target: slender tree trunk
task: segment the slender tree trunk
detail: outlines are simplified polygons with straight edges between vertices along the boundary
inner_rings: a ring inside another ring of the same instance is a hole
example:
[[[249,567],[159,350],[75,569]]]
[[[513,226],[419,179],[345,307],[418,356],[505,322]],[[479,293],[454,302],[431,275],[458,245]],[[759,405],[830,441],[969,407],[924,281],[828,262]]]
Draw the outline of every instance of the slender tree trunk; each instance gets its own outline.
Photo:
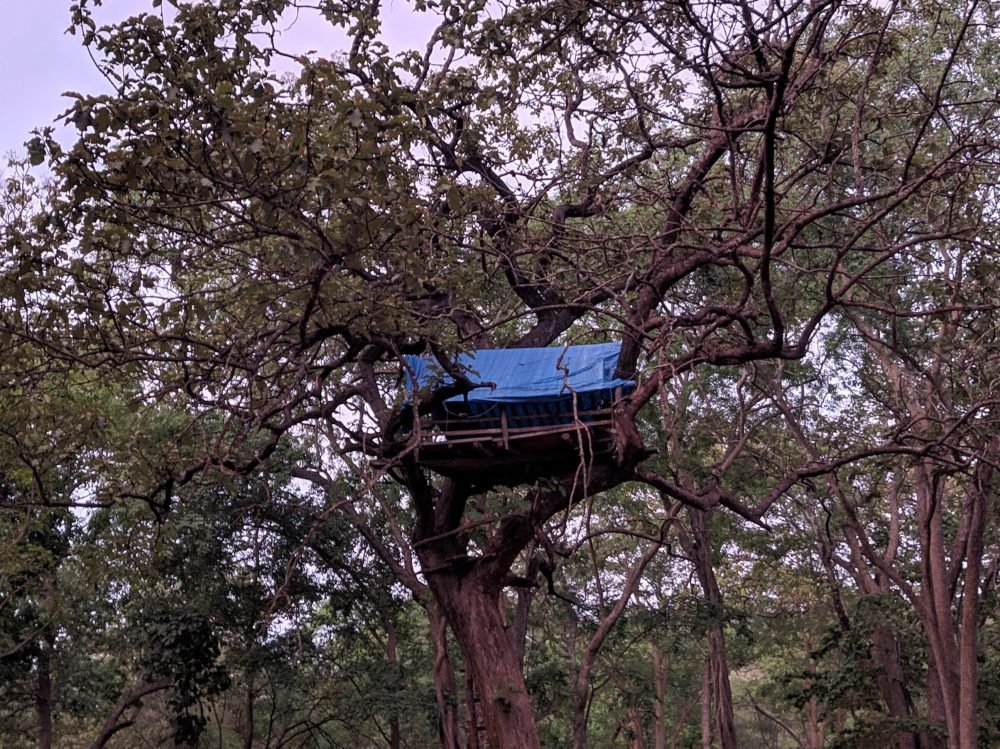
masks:
[[[721,626],[708,631],[709,649],[709,663],[711,678],[711,690],[714,723],[720,749],[736,749],[737,745],[732,695],[729,676],[728,658],[725,645],[724,633]]]
[[[737,749],[735,722],[724,631],[721,624],[709,628],[707,635],[708,651],[706,665],[706,673],[709,679],[707,693],[702,697],[709,702],[712,721],[720,749]],[[713,513],[687,508],[691,527],[691,538],[681,534],[682,542],[693,561],[705,598],[714,609],[721,612],[723,599],[714,571],[712,556],[712,531]]]
[[[666,707],[665,702],[670,670],[670,656],[665,657],[660,648],[652,644],[652,658],[654,689],[654,712],[653,749],[666,749]]]
[[[920,504],[922,525],[924,605],[921,612],[929,646],[931,665],[928,678],[929,706],[938,713],[931,718],[943,719],[947,729],[947,749],[976,749],[978,737],[978,666],[980,611],[980,584],[986,519],[988,515],[994,469],[984,460],[975,471],[972,484],[966,492],[963,520],[966,524],[963,544],[948,557],[944,536],[942,506],[947,498],[943,489],[931,478],[920,485]],[[957,622],[952,604],[957,586],[955,567],[965,560]]]
[[[527,643],[528,621],[531,605],[537,591],[535,583],[541,563],[541,557],[534,553],[534,544],[530,544],[526,551],[525,571],[523,577],[523,584],[515,590],[517,601],[514,614],[514,620],[510,630],[511,640],[523,669]]]
[[[628,721],[628,728],[631,733],[631,738],[629,742],[630,749],[646,749],[642,718],[639,712],[633,705],[626,709],[626,714]]]
[[[711,686],[711,667],[709,659],[706,658],[703,668],[702,680],[700,722],[701,738],[701,749],[712,749],[712,709]]]
[[[688,719],[688,716],[694,708],[696,702],[700,702],[695,694],[685,700],[679,713],[673,717],[673,723],[669,745],[670,749],[678,749],[679,743]]]
[[[920,536],[922,564],[921,575],[921,603],[920,612],[929,647],[929,654],[938,683],[935,688],[938,694],[947,734],[948,749],[962,749],[960,720],[960,694],[959,653],[952,610],[952,597],[949,584],[946,543],[944,539],[943,516],[944,491],[939,479],[935,477],[931,465],[922,465],[915,470],[920,522]]]
[[[439,720],[439,733],[442,749],[461,749],[459,719],[457,708],[457,690],[453,665],[448,651],[447,632],[447,622],[436,603],[431,602],[426,608],[435,655],[435,661],[433,671],[433,680]],[[475,749],[475,745],[470,744],[470,749]]]
[[[245,696],[245,729],[243,739],[243,749],[253,749],[255,713],[254,715],[255,703],[254,676],[250,673]]]
[[[944,709],[941,679],[938,672],[933,651],[928,653],[927,690],[927,717],[932,726],[943,727],[947,725]],[[935,731],[926,731],[921,734],[921,749],[946,749],[948,741]]]
[[[946,466],[930,455],[921,461],[909,472],[917,502],[921,571],[919,594],[897,576],[896,582],[907,594],[920,617],[928,645],[928,718],[946,728],[948,749],[975,749],[978,737],[978,669],[981,581],[985,530],[993,493],[992,485],[1000,449],[1000,438],[990,429],[976,452],[973,474],[955,478],[952,464]],[[930,425],[947,423],[956,416],[948,390],[941,390],[945,368],[950,367],[952,343],[961,315],[957,310],[942,324],[931,362],[914,369],[909,359],[895,359],[889,346],[863,324],[859,326],[886,374],[888,386],[898,400],[899,418],[917,433],[929,428],[926,438],[936,438]],[[892,557],[880,559],[868,550],[869,559],[888,575]],[[961,440],[963,452],[975,440],[976,429]],[[928,746],[936,747],[940,745],[928,732],[922,735]],[[963,477],[966,481],[960,511],[956,512]],[[956,290],[963,281],[955,276]]]
[[[817,699],[813,697],[808,702],[805,708],[806,717],[805,728],[806,740],[807,744],[806,749],[821,749],[825,746],[826,722],[821,716]]]
[[[387,634],[385,649],[386,662],[390,665],[390,689],[395,694],[401,690],[401,679],[398,656],[398,637],[395,625],[388,613],[384,607],[383,623]],[[402,737],[398,713],[394,709],[390,711],[389,724],[389,744],[388,749],[400,749]]]
[[[960,749],[976,749],[978,736],[978,669],[981,579],[986,521],[991,512],[995,459],[995,455],[1000,449],[1000,439],[994,437],[988,449],[991,460],[982,460],[978,465],[966,497],[969,527],[963,552],[966,563],[962,592],[961,613],[959,625],[959,703]]]
[[[572,724],[574,749],[588,749],[589,742],[587,734],[590,702],[592,698],[592,672],[598,655],[609,633],[625,612],[629,601],[637,589],[646,568],[661,548],[664,536],[680,507],[675,506],[661,526],[659,539],[648,544],[639,558],[633,565],[617,598],[610,609],[606,609],[603,593],[598,593],[602,611],[600,622],[594,634],[587,643],[578,667],[571,670],[574,677],[572,684],[573,694],[573,711]],[[641,722],[633,726],[641,740],[642,734]]]
[[[41,642],[36,664],[37,674],[35,698],[38,723],[37,749],[51,749],[53,737],[52,707],[51,657],[55,639],[48,633]]]
[[[114,736],[119,732],[135,724],[143,708],[143,698],[152,694],[169,689],[172,685],[172,679],[165,679],[150,683],[141,682],[128,692],[122,695],[111,713],[104,722],[90,749],[104,749]]]
[[[872,630],[872,658],[877,668],[875,682],[890,717],[901,722],[907,721],[913,717],[914,709],[903,670],[898,639],[889,626],[877,625]],[[888,580],[883,576],[869,574],[860,542],[860,530],[852,524],[844,528],[845,537],[851,550],[853,565],[852,573],[861,592],[866,595],[875,596],[887,594],[890,590]],[[902,731],[894,737],[890,745],[894,749],[918,749],[918,736],[911,731]],[[845,612],[841,618],[841,626],[848,629],[850,624]]]
[[[887,495],[889,502],[889,534],[884,548],[876,552],[869,542],[864,544],[865,530],[853,513],[852,505],[835,476],[831,475],[826,479],[831,490],[848,512],[849,520],[842,529],[850,551],[851,563],[849,570],[860,591],[866,595],[881,595],[890,592],[890,580],[883,568],[874,575],[869,572],[869,564],[886,567],[892,564],[900,544],[900,482],[890,485]],[[873,631],[873,659],[879,670],[875,680],[888,713],[893,718],[905,723],[913,717],[914,710],[901,662],[898,639],[888,626],[876,626]],[[834,568],[834,542],[827,524],[818,522],[815,515],[810,514],[816,540],[818,554],[824,569],[832,603],[841,628],[848,632],[851,624]],[[795,420],[780,393],[777,402],[782,406],[788,423],[799,442],[816,460],[820,457],[816,447],[809,441],[801,427]],[[902,731],[894,737],[890,746],[894,749],[918,749],[917,735],[911,731]]]

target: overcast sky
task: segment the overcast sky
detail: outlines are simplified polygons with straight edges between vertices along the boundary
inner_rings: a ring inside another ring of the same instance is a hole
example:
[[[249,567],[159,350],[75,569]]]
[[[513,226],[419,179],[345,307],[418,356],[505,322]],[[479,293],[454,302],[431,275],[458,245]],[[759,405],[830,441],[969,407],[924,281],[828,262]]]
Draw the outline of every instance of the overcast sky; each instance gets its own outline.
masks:
[[[20,151],[32,128],[51,123],[56,116],[68,108],[68,100],[60,96],[66,90],[95,90],[102,83],[78,38],[64,33],[69,24],[69,0],[0,0],[3,7],[3,21],[0,25],[0,98],[2,109],[0,116],[0,155],[16,149]],[[125,5],[133,0],[109,0]]]
[[[0,156],[12,151],[21,151],[31,129],[51,124],[69,105],[69,100],[61,96],[66,91],[93,93],[106,90],[106,84],[98,73],[78,37],[66,33],[70,16],[68,8],[74,0],[0,0],[3,11],[3,21],[0,25],[0,138]],[[391,48],[410,47],[423,48],[432,19],[409,14],[405,0],[386,3],[391,9],[385,23],[385,37]],[[323,52],[342,47],[341,36],[327,24],[303,18],[284,33],[284,41],[298,50],[314,49]],[[150,0],[105,0],[101,11],[104,19],[121,18],[150,7]]]

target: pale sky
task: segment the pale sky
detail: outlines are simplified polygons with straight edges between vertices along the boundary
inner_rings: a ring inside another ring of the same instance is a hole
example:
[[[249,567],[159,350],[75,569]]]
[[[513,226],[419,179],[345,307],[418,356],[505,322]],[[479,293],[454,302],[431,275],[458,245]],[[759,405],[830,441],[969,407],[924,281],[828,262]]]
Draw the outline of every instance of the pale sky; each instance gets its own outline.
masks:
[[[0,30],[0,157],[11,151],[21,152],[32,128],[53,124],[53,120],[69,107],[69,100],[61,96],[63,92],[97,93],[106,90],[106,84],[96,70],[78,36],[69,35],[65,31],[69,24],[69,7],[75,0],[0,0],[3,21]],[[383,36],[391,48],[412,47],[422,49],[432,24],[432,18],[412,15],[405,0],[386,3],[389,8]],[[301,18],[293,27],[285,32],[283,41],[302,51],[313,49],[324,53],[343,46],[342,37],[327,24]],[[152,7],[150,0],[104,0],[104,7],[99,9],[104,19],[121,18]]]
[[[66,90],[96,90],[102,82],[78,38],[64,33],[69,24],[69,7],[72,0],[0,0],[3,21],[0,26],[0,100],[2,107],[0,118],[0,156],[12,150],[20,151],[32,128],[49,124],[70,105],[61,95]],[[137,4],[130,0],[108,0],[122,5]]]

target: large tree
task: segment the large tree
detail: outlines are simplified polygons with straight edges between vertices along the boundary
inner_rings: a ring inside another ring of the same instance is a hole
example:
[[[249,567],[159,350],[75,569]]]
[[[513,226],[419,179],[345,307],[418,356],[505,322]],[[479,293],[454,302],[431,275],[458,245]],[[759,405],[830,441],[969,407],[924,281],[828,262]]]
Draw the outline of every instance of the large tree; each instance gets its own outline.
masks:
[[[855,456],[805,456],[748,493],[733,453],[699,476],[645,466],[639,412],[683,372],[817,356],[834,319],[880,310],[870,292],[891,269],[940,254],[943,245],[987,235],[994,217],[982,207],[993,182],[995,87],[980,64],[993,50],[991,7],[947,2],[932,6],[873,2],[705,3],[443,2],[414,8],[438,23],[419,51],[390,52],[381,39],[379,3],[224,0],[218,4],[178,3],[100,28],[85,1],[73,6],[73,24],[109,81],[111,94],[78,96],[65,118],[79,133],[65,148],[43,131],[29,145],[32,161],[48,160],[57,188],[33,224],[9,232],[8,247],[18,260],[4,278],[26,290],[4,308],[4,339],[40,352],[48,361],[131,378],[137,414],[181,414],[138,440],[98,482],[102,497],[138,497],[163,516],[180,487],[204,473],[257,471],[286,439],[313,446],[299,474],[307,478],[353,471],[363,487],[330,507],[365,529],[382,473],[405,487],[404,519],[392,518],[398,548],[375,543],[374,551],[414,590],[425,583],[459,644],[490,746],[539,747],[516,638],[509,638],[500,603],[514,563],[554,516],[627,481],[649,482],[664,495],[708,514],[720,505],[756,521],[795,482],[830,472]],[[545,345],[612,338],[623,340],[618,375],[637,378],[636,391],[616,409],[616,455],[579,473],[517,476],[515,489],[497,488],[498,478],[441,479],[428,474],[409,449],[386,449],[401,406],[402,353],[429,353],[450,369],[452,353],[474,347]],[[298,12],[344,29],[350,46],[334,54],[287,55],[276,32]],[[940,311],[911,297],[905,313],[917,319]],[[865,450],[911,451],[912,445],[891,441]]]

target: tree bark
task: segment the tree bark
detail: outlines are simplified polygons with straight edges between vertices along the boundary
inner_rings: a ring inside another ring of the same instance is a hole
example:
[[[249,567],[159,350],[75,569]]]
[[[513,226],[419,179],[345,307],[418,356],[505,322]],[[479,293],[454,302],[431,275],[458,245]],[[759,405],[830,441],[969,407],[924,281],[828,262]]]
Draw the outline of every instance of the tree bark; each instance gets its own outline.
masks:
[[[389,681],[390,688],[394,694],[401,690],[400,667],[397,648],[398,642],[398,637],[395,625],[387,609],[382,607],[383,626],[387,635],[386,641],[384,646],[386,661],[390,668],[391,675]],[[393,710],[390,714],[389,721],[389,740],[388,749],[400,749],[402,737],[398,713]]]
[[[709,679],[707,694],[703,694],[703,700],[708,700],[711,710],[711,719],[720,749],[737,749],[733,704],[724,631],[720,622],[711,626],[707,633],[707,647],[706,674]],[[681,534],[681,541],[692,560],[706,600],[716,612],[722,612],[723,598],[714,573],[714,564],[712,558],[712,525],[714,512],[687,508],[692,535]]]
[[[913,705],[905,683],[905,677],[900,661],[899,643],[889,627],[882,625],[874,627],[872,634],[873,658],[878,668],[875,681],[885,703],[890,716],[897,719],[909,719],[913,713]],[[892,743],[893,749],[917,749],[917,738],[914,733],[908,731],[898,734]]]
[[[460,733],[457,706],[457,690],[453,665],[448,651],[447,634],[447,623],[436,603],[430,602],[425,608],[427,613],[435,655],[435,661],[433,671],[433,680],[439,720],[439,736],[442,749],[460,749]]]
[[[981,458],[966,489],[962,511],[963,535],[949,553],[945,541],[943,506],[949,498],[942,479],[931,475],[929,468],[921,473],[918,492],[921,527],[923,605],[919,608],[927,636],[932,667],[928,669],[930,703],[944,720],[947,730],[947,749],[976,749],[978,736],[978,663],[980,615],[980,589],[986,520],[990,510],[994,469],[991,460]],[[953,605],[959,585],[958,576],[964,562],[957,615]],[[998,442],[995,437],[987,449],[991,459],[997,451]]]
[[[41,641],[36,663],[37,674],[35,699],[38,722],[38,730],[37,745],[38,749],[51,749],[53,736],[52,708],[51,657],[54,644],[54,637],[47,631],[46,635]]]
[[[466,701],[467,711],[467,739],[466,743],[467,749],[488,749],[488,742],[484,734],[484,728],[481,723],[478,708],[479,698],[472,680],[471,673],[467,670],[465,676]]]
[[[580,481],[575,471],[567,474],[554,485],[534,489],[528,498],[528,510],[505,514],[473,557],[470,553],[470,536],[462,522],[468,500],[480,488],[467,481],[449,480],[436,487],[416,462],[408,459],[400,466],[417,515],[412,541],[429,588],[456,639],[479,700],[477,704],[490,749],[541,749],[533,709],[524,684],[520,655],[500,608],[501,592],[509,578],[512,565],[548,519],[589,496],[617,485],[631,473],[621,465],[604,463],[593,466],[585,481]]]
[[[500,610],[500,596],[502,581],[495,579],[489,566],[471,563],[463,568],[449,568],[428,574],[430,587],[456,637],[475,689],[479,696],[478,707],[490,749],[542,749],[534,720],[533,706],[526,690],[518,654],[506,629]]]
[[[700,719],[701,749],[712,749],[712,727],[711,666],[708,658],[706,658],[703,668],[702,681]]]
[[[652,646],[652,663],[654,686],[654,716],[653,745],[654,749],[666,749],[666,693],[669,680],[671,661],[669,654],[665,656],[655,642]]]
[[[984,538],[987,519],[991,512],[995,458],[1000,446],[1000,439],[994,437],[988,449],[989,458],[980,461],[974,473],[972,486],[967,491],[966,503],[969,520],[969,528],[963,553],[966,563],[962,588],[961,611],[959,626],[959,679],[960,703],[959,719],[961,742],[960,749],[976,749],[978,736],[978,667],[982,563],[984,554]]]
[[[245,696],[245,707],[246,713],[245,730],[243,738],[243,749],[253,749],[254,735],[255,711],[255,704],[256,698],[254,686],[254,676],[251,672],[248,677],[248,681]]]
[[[526,559],[522,585],[516,588],[516,604],[513,623],[510,629],[510,635],[519,660],[523,667],[527,643],[528,621],[531,605],[537,591],[536,581],[541,563],[541,557],[535,553],[533,542],[526,550]]]

